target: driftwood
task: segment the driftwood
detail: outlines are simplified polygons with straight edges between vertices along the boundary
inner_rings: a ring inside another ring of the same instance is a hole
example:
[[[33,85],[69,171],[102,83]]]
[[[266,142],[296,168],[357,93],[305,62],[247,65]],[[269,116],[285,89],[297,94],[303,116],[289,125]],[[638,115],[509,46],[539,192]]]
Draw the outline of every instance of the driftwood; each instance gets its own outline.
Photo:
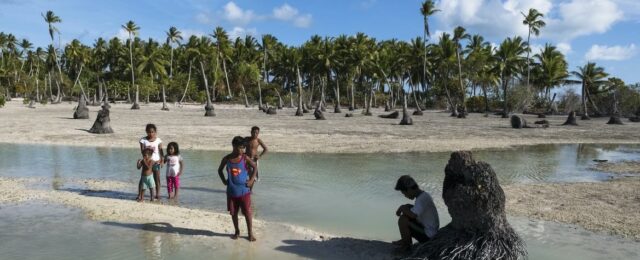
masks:
[[[111,127],[110,126],[109,110],[107,107],[103,106],[101,110],[98,113],[95,121],[93,125],[89,131],[91,133],[98,134],[102,134],[113,133],[113,131]]]
[[[577,125],[576,115],[575,111],[571,111],[569,114],[567,119],[563,125],[572,125],[577,126],[578,124]]]
[[[399,112],[397,111],[395,111],[391,113],[386,115],[379,115],[380,118],[395,119],[399,118]]]
[[[406,95],[404,95],[403,100],[403,117],[399,124],[402,125],[412,125],[413,123],[412,119],[410,115],[407,110],[407,106]]]
[[[429,241],[419,245],[410,258],[421,258],[433,260],[448,259],[454,260],[473,259],[485,260],[494,259],[514,260],[527,258],[526,245],[509,224],[505,212],[505,194],[492,167],[487,163],[474,161],[470,151],[453,152],[445,169],[445,176],[442,195],[451,217],[451,222],[439,230],[437,234]]]
[[[80,98],[78,104],[78,105],[75,110],[73,116],[74,119],[89,119],[89,110],[87,106],[86,105],[86,101],[83,94]]]

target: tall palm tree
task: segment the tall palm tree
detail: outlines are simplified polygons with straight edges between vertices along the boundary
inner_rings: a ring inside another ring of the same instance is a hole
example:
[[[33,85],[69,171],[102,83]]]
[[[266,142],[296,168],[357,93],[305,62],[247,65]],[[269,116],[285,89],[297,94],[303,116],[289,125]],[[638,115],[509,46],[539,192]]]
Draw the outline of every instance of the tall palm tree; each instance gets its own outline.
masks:
[[[546,44],[541,53],[534,55],[534,58],[537,62],[535,71],[538,73],[533,78],[539,83],[542,88],[541,91],[544,92],[544,97],[546,101],[548,99],[551,88],[564,84],[569,76],[568,68],[568,64],[564,56],[556,47],[549,44]]]
[[[573,76],[577,77],[582,86],[582,105],[583,113],[582,120],[589,120],[590,118],[588,114],[587,106],[587,102],[590,95],[589,91],[593,88],[598,88],[606,83],[606,78],[609,74],[605,72],[603,67],[598,66],[592,62],[588,62],[587,64],[581,67],[578,67],[578,70],[570,72]]]
[[[48,29],[51,40],[51,46],[54,46],[54,33],[60,31],[54,25],[62,22],[61,18],[54,13],[54,12],[49,10],[45,14],[41,14],[43,18],[48,25]],[[59,77],[60,81],[57,84],[59,88],[59,84],[63,84],[62,70],[55,51],[55,46],[53,50],[53,55],[54,61],[58,69]],[[58,91],[57,102],[61,102],[60,101],[62,97],[60,91]]]
[[[422,4],[420,11],[423,17],[424,30],[423,31],[423,37],[425,46],[425,50],[428,40],[428,36],[430,39],[430,31],[429,29],[428,18],[433,15],[440,10],[435,8],[435,4],[433,0],[425,0]],[[423,61],[423,85],[426,79],[427,63],[427,52],[424,52]]]
[[[512,77],[516,75],[522,68],[525,64],[525,60],[522,56],[528,49],[527,43],[523,42],[521,37],[517,36],[517,37],[505,39],[500,45],[495,54],[495,57],[498,63],[501,79],[504,100],[502,117],[507,119],[509,114],[508,105],[508,101],[507,90]]]
[[[135,77],[134,73],[135,69],[133,61],[133,50],[134,36],[138,34],[140,27],[135,24],[134,22],[130,20],[124,25],[121,27],[126,30],[129,36],[129,48],[131,80],[131,87],[136,89],[135,99],[134,103],[130,109],[140,109],[139,104],[139,87],[135,83]]]
[[[524,17],[523,24],[528,26],[528,30],[527,45],[530,46],[530,37],[532,33],[537,37],[540,33],[540,29],[547,24],[541,19],[545,16],[541,13],[539,13],[537,9],[530,8],[527,14],[520,12]],[[531,50],[527,51],[527,87],[529,87],[530,81],[530,63],[529,59]]]
[[[150,40],[146,47],[145,54],[138,65],[137,70],[140,74],[148,72],[150,77],[152,85],[157,76],[160,80],[167,75],[166,66],[168,65],[163,53],[162,49],[158,48],[156,44]],[[166,104],[165,93],[165,87],[163,83],[162,85],[163,105],[161,110],[168,111],[169,110]]]
[[[169,69],[169,78],[172,79],[173,77],[173,68],[174,48],[174,44],[179,44],[181,40],[183,40],[181,33],[177,28],[172,26],[166,33],[166,44],[171,46],[170,66]]]
[[[230,49],[230,44],[228,35],[225,30],[221,27],[216,27],[212,35],[216,42],[216,47],[218,54],[218,58],[222,61],[223,69],[229,97],[232,98],[233,96],[230,86],[229,81],[226,62],[227,58],[227,54]]]
[[[465,102],[466,92],[466,88],[463,83],[462,76],[461,56],[460,51],[461,47],[460,40],[465,39],[469,39],[470,35],[466,33],[466,31],[463,27],[459,26],[454,29],[453,40],[455,44],[456,50],[456,55],[458,66],[458,75],[461,93],[462,110],[459,114],[459,118],[466,118],[466,106]]]

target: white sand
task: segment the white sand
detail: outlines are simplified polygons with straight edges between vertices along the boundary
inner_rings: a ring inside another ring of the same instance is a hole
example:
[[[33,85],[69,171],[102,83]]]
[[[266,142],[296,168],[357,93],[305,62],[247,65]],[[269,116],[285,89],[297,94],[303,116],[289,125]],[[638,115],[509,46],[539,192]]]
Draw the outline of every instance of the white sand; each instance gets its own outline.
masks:
[[[640,124],[629,123],[619,126],[606,125],[607,117],[579,122],[580,126],[559,126],[565,121],[565,116],[553,116],[546,119],[552,124],[549,129],[524,129],[518,130],[510,128],[509,120],[493,116],[485,118],[480,114],[472,114],[466,119],[450,118],[447,112],[425,111],[425,116],[413,116],[414,126],[398,126],[400,119],[383,119],[376,116],[386,113],[381,109],[373,109],[374,116],[363,116],[357,110],[352,118],[345,118],[343,114],[325,113],[327,120],[321,121],[314,120],[312,114],[307,114],[303,117],[294,117],[295,109],[279,110],[278,115],[268,116],[254,107],[249,109],[235,105],[216,105],[216,117],[204,117],[203,105],[170,106],[171,111],[160,111],[161,104],[141,105],[141,110],[130,110],[128,104],[111,105],[111,124],[115,134],[96,135],[86,132],[92,125],[99,107],[90,107],[90,120],[72,120],[74,104],[39,105],[36,109],[29,109],[16,98],[0,109],[2,128],[0,142],[115,147],[136,147],[137,140],[145,134],[144,128],[147,123],[155,123],[158,127],[160,137],[167,142],[176,141],[181,145],[181,149],[230,150],[230,140],[237,135],[248,136],[252,125],[261,127],[261,137],[272,151],[283,152],[349,153],[376,152],[415,152],[450,151],[466,149],[501,148],[517,145],[560,143],[640,143]],[[538,118],[532,115],[525,115],[531,123]]]

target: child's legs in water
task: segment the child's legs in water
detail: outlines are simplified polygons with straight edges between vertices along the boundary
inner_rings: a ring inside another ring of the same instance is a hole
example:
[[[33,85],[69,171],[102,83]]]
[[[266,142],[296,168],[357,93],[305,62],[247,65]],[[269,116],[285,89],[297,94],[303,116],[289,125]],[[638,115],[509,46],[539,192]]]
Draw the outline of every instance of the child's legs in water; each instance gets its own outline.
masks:
[[[144,176],[142,174],[139,181],[138,190],[138,195],[137,200],[140,201],[144,199],[143,196],[144,192],[143,185],[143,180]]]
[[[178,192],[180,184],[180,177],[178,176],[177,175],[174,179],[174,187],[175,189],[174,198],[178,196]]]
[[[153,176],[155,184],[155,195],[156,199],[159,199],[159,193],[161,184],[160,179],[160,164],[154,164],[153,169],[152,167],[153,172]]]

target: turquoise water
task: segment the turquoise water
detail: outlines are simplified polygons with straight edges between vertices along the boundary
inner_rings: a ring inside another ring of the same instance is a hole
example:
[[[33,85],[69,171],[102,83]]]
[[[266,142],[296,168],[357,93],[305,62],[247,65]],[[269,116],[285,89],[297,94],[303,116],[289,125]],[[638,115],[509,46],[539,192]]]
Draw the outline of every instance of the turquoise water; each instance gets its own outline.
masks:
[[[449,218],[441,199],[441,186],[449,153],[361,154],[310,154],[270,153],[260,162],[261,180],[255,185],[253,198],[256,218],[294,224],[333,234],[389,241],[397,237],[395,210],[398,205],[411,202],[392,189],[399,175],[410,174],[435,198],[443,224],[448,222]],[[45,185],[54,189],[67,189],[64,178],[94,178],[132,182],[130,197],[134,199],[139,172],[134,167],[140,152],[136,149],[99,148],[0,144],[0,176],[31,177],[46,177],[50,182]],[[490,163],[498,174],[501,184],[518,183],[581,181],[599,181],[612,177],[608,174],[590,170],[593,159],[620,160],[640,160],[640,146],[626,145],[544,145],[524,147],[507,150],[479,151],[474,153],[476,159]],[[515,218],[510,221],[527,242],[532,259],[559,259],[560,255],[583,256],[592,259],[615,255],[625,259],[639,254],[636,243],[585,232],[567,226]],[[215,172],[224,152],[185,150],[181,152],[187,166],[182,182],[180,204],[189,207],[209,209],[221,212],[226,210],[224,187]],[[142,231],[96,225],[87,220],[87,228],[106,229],[110,232],[140,233]],[[3,224],[17,221],[26,225],[31,221],[5,215],[3,209],[0,220]],[[134,252],[135,247],[121,245],[114,242],[113,247],[133,248],[127,254],[133,258],[144,257]],[[54,225],[59,234],[74,234],[63,225]],[[12,243],[10,247],[0,246],[0,253],[7,248],[20,247]],[[53,219],[43,212],[45,223]],[[207,250],[194,245],[193,251]],[[7,242],[0,236],[1,245]],[[166,196],[166,190],[162,189],[161,194]],[[23,214],[29,215],[28,210],[24,210]]]

